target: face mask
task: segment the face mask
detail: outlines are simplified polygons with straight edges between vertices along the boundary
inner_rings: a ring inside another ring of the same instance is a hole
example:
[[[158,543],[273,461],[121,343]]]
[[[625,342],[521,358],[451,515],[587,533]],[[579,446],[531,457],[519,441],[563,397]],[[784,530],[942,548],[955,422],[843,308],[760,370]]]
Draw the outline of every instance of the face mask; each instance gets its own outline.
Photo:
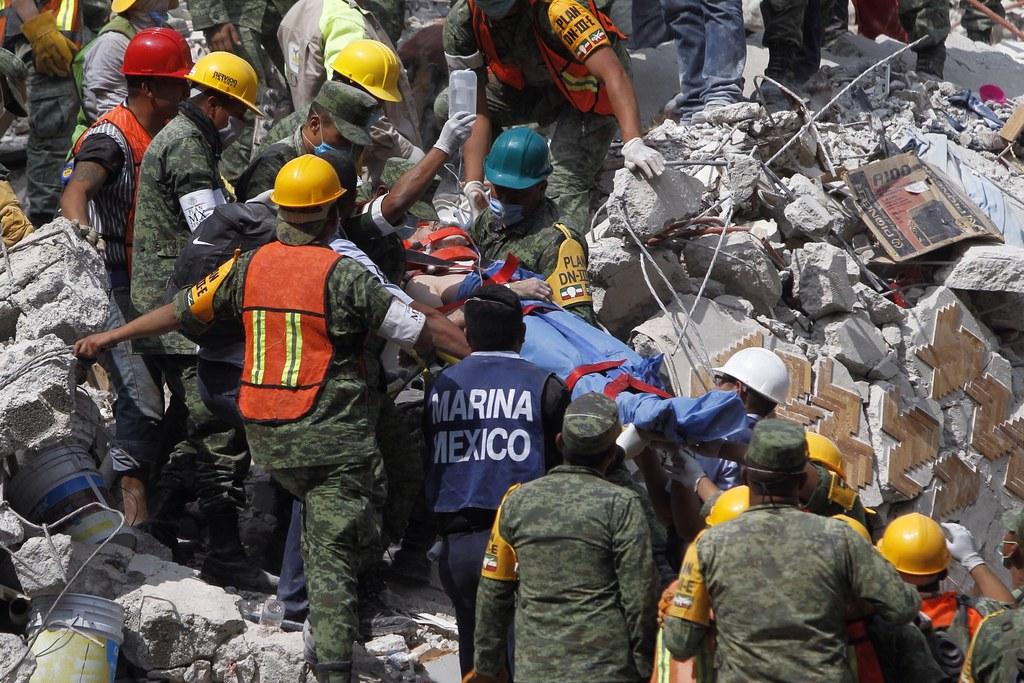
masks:
[[[233,116],[229,116],[228,124],[223,128],[219,129],[218,132],[222,148],[228,147],[233,141],[239,137],[244,127],[244,121]]]
[[[522,221],[524,217],[522,206],[518,204],[504,203],[492,195],[489,199],[489,205],[492,213],[505,227],[513,226]]]

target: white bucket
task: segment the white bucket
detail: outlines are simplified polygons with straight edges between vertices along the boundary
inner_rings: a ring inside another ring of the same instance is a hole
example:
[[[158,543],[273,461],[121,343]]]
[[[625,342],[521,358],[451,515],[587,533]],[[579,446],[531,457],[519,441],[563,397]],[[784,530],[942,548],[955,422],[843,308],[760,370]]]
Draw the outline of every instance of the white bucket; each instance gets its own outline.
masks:
[[[113,601],[85,594],[68,593],[63,596],[44,625],[41,620],[53,603],[53,598],[45,597],[33,599],[33,610],[28,632],[36,637],[31,649],[36,661],[36,668],[29,683],[115,683],[119,648],[123,640],[122,634],[124,615],[122,606]]]
[[[50,524],[92,502],[108,503],[107,490],[91,456],[86,448],[79,444],[56,445],[24,456],[9,488],[11,505],[18,512],[33,522]],[[116,530],[120,520],[118,514],[95,507],[80,514],[57,530],[71,536],[74,541],[96,544],[108,538]]]

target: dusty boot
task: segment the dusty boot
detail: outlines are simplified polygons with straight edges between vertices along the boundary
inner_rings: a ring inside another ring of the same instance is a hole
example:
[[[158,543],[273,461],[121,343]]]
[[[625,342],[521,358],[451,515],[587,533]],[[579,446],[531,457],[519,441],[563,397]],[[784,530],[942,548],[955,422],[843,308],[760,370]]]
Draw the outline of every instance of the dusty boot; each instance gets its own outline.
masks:
[[[968,30],[967,35],[970,40],[977,42],[981,42],[985,44],[992,44],[992,29],[991,27],[987,29],[975,30]]]
[[[769,48],[769,63],[765,70],[765,76],[776,81],[790,90],[794,90],[798,81],[796,73],[796,56],[790,46],[781,46]],[[770,82],[766,81],[761,84],[759,91],[765,102],[765,106],[769,113],[789,110],[793,109],[793,103],[790,99],[778,86]]]
[[[351,677],[352,665],[350,661],[343,661],[339,662],[326,662],[315,667],[317,683],[350,683]]]
[[[210,550],[203,563],[200,576],[208,582],[220,586],[232,586],[244,590],[272,593],[276,591],[276,580],[249,559],[239,537],[238,516],[234,512],[209,517],[208,522]]]
[[[416,622],[390,608],[384,603],[381,595],[384,589],[384,584],[379,571],[370,571],[359,577],[358,596],[359,634],[363,640],[369,640],[386,635],[398,633],[414,633],[417,627]]]
[[[917,52],[917,60],[915,69],[919,75],[928,76],[941,80],[943,77],[944,64],[946,56],[946,49],[944,45],[933,47]]]

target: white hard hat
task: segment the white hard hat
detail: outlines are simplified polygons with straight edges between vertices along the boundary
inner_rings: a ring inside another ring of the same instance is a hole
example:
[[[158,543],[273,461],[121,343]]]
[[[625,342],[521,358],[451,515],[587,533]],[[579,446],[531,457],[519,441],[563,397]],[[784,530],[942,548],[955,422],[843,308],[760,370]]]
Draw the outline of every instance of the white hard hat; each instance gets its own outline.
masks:
[[[753,347],[740,350],[730,357],[723,367],[713,369],[714,374],[726,375],[739,381],[755,392],[778,404],[784,404],[787,399],[790,383],[789,375],[786,366],[779,356],[770,350],[758,347]]]

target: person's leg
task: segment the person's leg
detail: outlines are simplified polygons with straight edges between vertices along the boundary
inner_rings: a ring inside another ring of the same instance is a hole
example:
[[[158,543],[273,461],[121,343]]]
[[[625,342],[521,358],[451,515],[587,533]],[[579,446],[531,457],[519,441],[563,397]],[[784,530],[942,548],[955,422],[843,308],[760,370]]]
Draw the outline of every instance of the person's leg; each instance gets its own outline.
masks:
[[[950,30],[949,7],[945,0],[899,0],[900,21],[912,42],[924,37],[925,41],[913,48],[917,55],[916,70],[920,73],[942,78],[946,53],[945,42]]]
[[[705,104],[730,104],[742,100],[743,74],[746,55],[746,41],[743,17],[742,0],[702,0],[705,42],[702,77],[705,87],[700,96]]]
[[[382,521],[385,542],[396,541],[403,537],[424,479],[423,460],[420,448],[423,438],[420,426],[420,406],[398,406],[386,396],[382,402],[377,431],[377,437],[382,456],[387,483],[387,492]]]
[[[28,182],[27,190],[29,201],[28,215],[31,221],[38,227],[51,221],[57,213],[60,198],[63,188],[61,178],[75,125],[79,101],[73,77],[51,77],[37,71],[31,65],[27,91],[29,132],[27,147],[26,173]]]
[[[963,10],[961,24],[970,39],[978,42],[991,43],[994,24],[993,20],[970,3],[965,0],[961,0],[961,6]],[[983,0],[983,4],[999,16],[1006,17],[1006,11],[1000,0]]]
[[[597,174],[603,164],[611,143],[619,130],[614,117],[582,113],[566,103],[555,123],[555,127],[550,139],[551,161],[555,171],[548,177],[547,194],[557,205],[561,214],[561,220],[576,236],[581,236],[590,230],[590,194]]]
[[[803,50],[803,31],[804,15],[808,0],[762,0],[761,9],[765,27],[763,43],[769,51],[769,63],[764,74],[784,84],[792,83],[795,78],[794,67]]]
[[[291,510],[291,517],[281,565],[281,571],[277,589],[277,598],[284,603],[286,618],[300,622],[305,620],[309,611],[309,602],[302,553],[302,522],[304,511],[301,501],[294,500]]]
[[[439,560],[439,575],[444,589],[451,601],[455,610],[458,627],[459,651],[460,666],[463,675],[467,674],[473,667],[476,597],[482,563],[490,531],[478,531],[467,533],[456,533],[443,537],[441,553]]]
[[[795,70],[798,81],[803,82],[815,74],[820,67],[821,55],[821,48],[824,34],[822,20],[823,15],[822,6],[822,0],[807,0],[806,8],[804,13],[802,29],[803,43],[801,53],[795,66]]]
[[[691,116],[703,107],[701,96],[706,86],[703,75],[705,71],[705,52],[708,47],[705,29],[705,2],[701,0],[662,0],[661,4],[666,23],[671,30],[676,47],[680,90],[670,106],[672,111],[667,113],[678,115],[681,122],[687,122]],[[742,9],[741,11],[741,31],[742,29]]]

